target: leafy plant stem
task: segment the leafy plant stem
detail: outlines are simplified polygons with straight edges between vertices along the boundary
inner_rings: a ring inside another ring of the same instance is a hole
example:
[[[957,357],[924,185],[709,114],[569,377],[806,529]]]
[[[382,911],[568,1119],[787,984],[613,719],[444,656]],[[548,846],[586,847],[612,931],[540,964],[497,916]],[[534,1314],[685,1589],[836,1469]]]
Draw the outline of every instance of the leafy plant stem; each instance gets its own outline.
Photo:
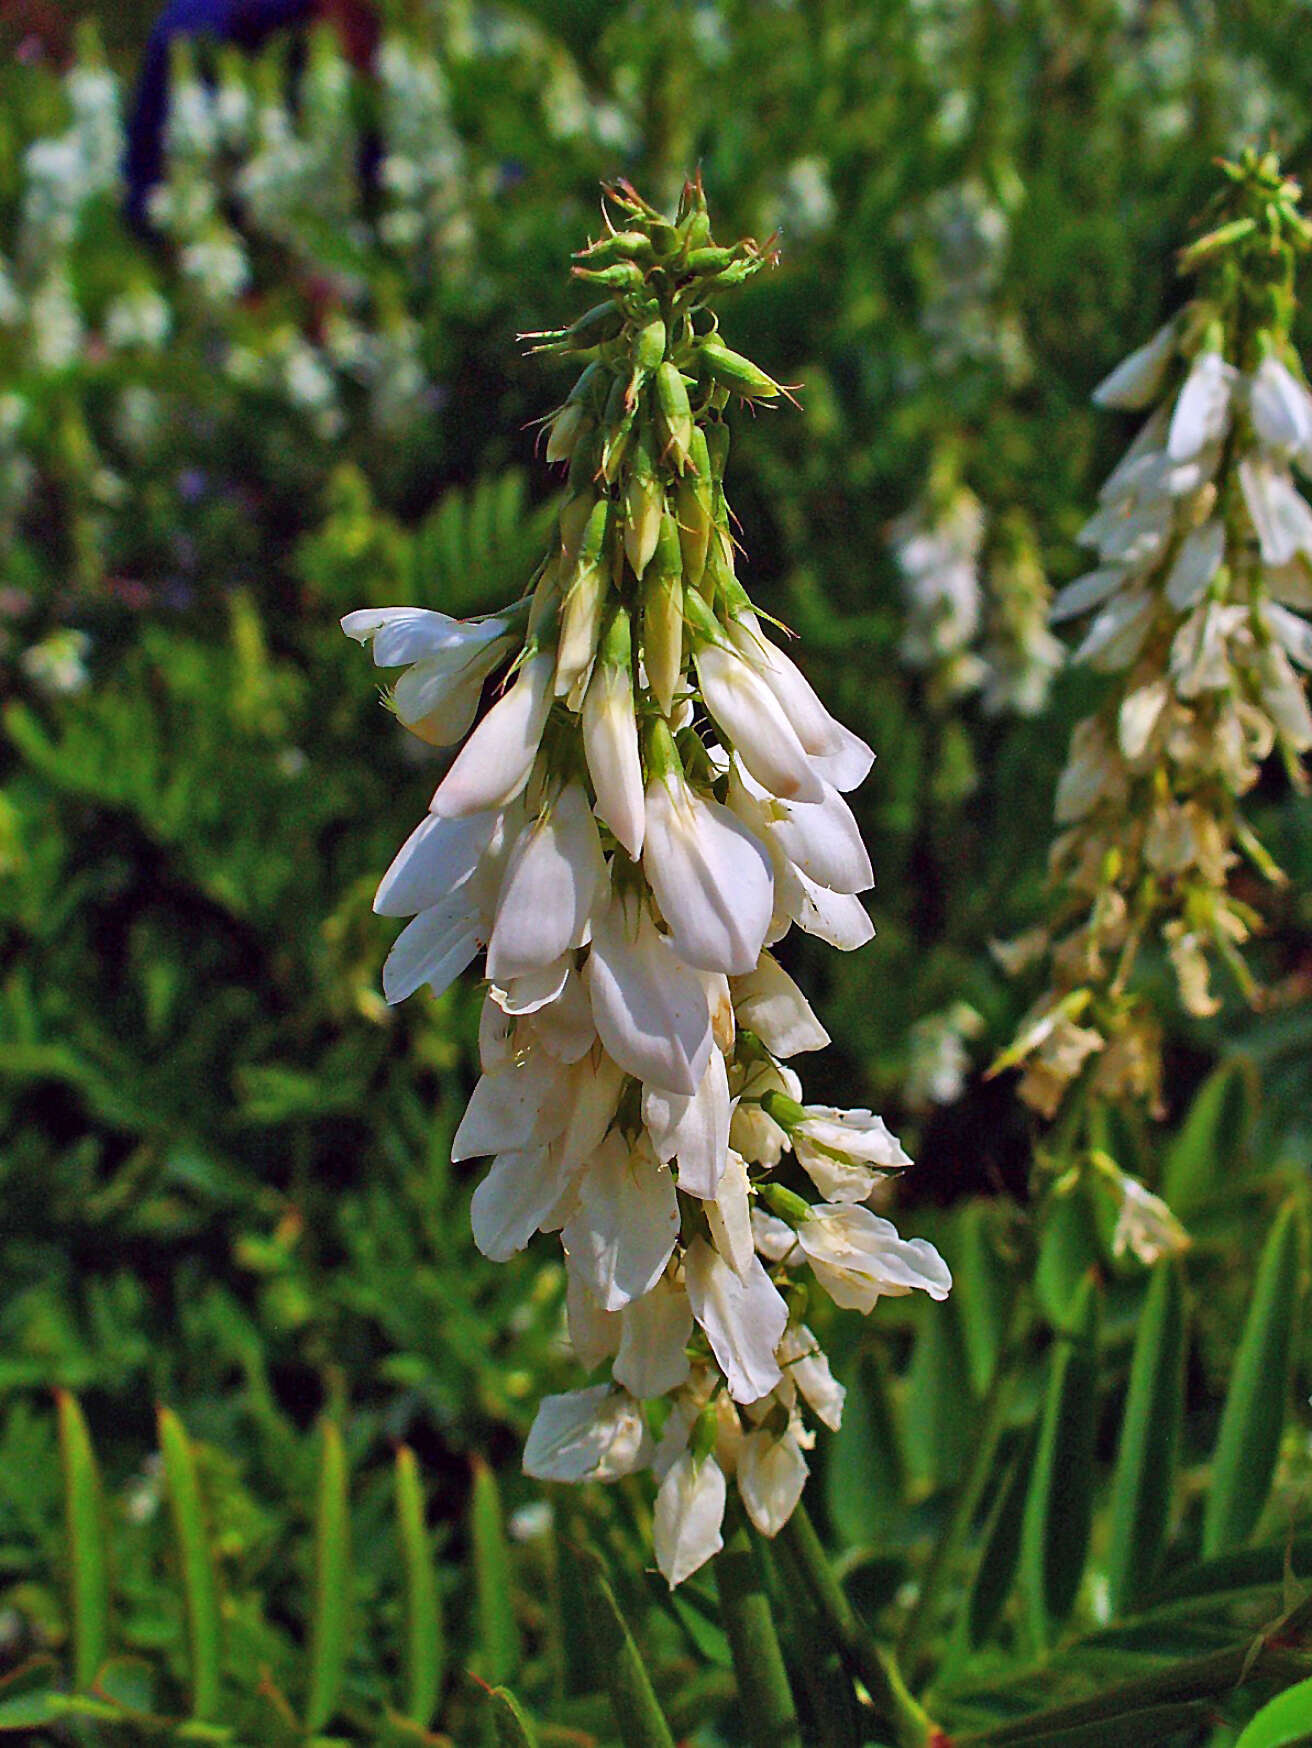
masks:
[[[955,1495],[947,1522],[929,1557],[918,1595],[904,1625],[897,1648],[898,1659],[908,1667],[916,1658],[927,1632],[932,1628],[943,1590],[990,1481],[1001,1437],[1006,1427],[1016,1376],[1012,1361],[1023,1340],[1030,1316],[1027,1297],[1021,1293],[1017,1298],[1008,1333],[988,1387],[968,1469]]]
[[[898,1748],[925,1748],[940,1732],[905,1684],[895,1657],[875,1642],[854,1611],[831,1568],[805,1506],[799,1503],[780,1535],[792,1555],[820,1611],[830,1627],[844,1661],[865,1686],[878,1717],[892,1729]]]
[[[752,1741],[766,1748],[801,1748],[802,1743],[796,1710],[770,1606],[745,1521],[735,1509],[728,1537],[716,1564],[722,1619],[732,1654],[739,1695]]]

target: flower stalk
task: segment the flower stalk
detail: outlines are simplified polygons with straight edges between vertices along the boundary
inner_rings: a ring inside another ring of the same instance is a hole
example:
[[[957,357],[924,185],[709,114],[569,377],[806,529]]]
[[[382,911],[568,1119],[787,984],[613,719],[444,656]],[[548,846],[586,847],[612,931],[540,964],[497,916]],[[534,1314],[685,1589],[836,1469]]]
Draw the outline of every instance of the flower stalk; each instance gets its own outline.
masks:
[[[756,1532],[773,1538],[798,1506],[818,1422],[837,1428],[845,1395],[801,1313],[806,1273],[839,1304],[869,1311],[882,1295],[947,1294],[951,1276],[935,1250],[862,1207],[882,1176],[911,1163],[878,1116],[806,1104],[790,1058],[827,1044],[824,1028],[771,950],[794,925],[846,951],[874,932],[859,896],[874,880],[846,795],[866,777],[874,754],[830,715],[803,672],[768,634],[741,580],[725,480],[730,402],[773,403],[788,391],[721,338],[713,298],[773,263],[770,245],[715,245],[700,183],[689,183],[671,222],[622,182],[605,190],[606,233],[576,256],[575,276],[606,296],[569,327],[528,336],[538,354],[574,364],[578,378],[545,424],[547,459],[566,469],[566,492],[550,547],[518,604],[471,624],[403,607],[349,614],[342,624],[385,666],[405,669],[392,692],[398,720],[434,746],[458,748],[422,820],[382,880],[375,908],[409,918],[383,969],[388,1000],[446,987],[485,952],[480,1079],[454,1140],[452,1159],[491,1158],[470,1209],[476,1244],[491,1258],[509,1258],[541,1230],[561,1234],[571,1344],[593,1383],[543,1400],[525,1446],[525,1470],[542,1480],[612,1480],[649,1468],[656,1477],[655,1558],[672,1586],[720,1551],[730,1483]],[[771,1181],[787,1151],[819,1201]],[[760,1611],[739,1586],[744,1621]]]

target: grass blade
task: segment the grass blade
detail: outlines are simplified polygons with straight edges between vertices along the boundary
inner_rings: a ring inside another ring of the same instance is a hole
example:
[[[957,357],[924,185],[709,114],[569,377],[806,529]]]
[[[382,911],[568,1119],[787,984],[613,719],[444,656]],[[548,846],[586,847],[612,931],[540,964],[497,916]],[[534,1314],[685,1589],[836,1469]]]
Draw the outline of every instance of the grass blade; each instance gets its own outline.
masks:
[[[770,1605],[744,1521],[733,1527],[715,1565],[723,1622],[731,1647],[740,1703],[750,1741],[785,1748],[803,1748],[797,1715]]]
[[[1017,1573],[1027,1490],[1033,1464],[1034,1434],[1028,1431],[1016,1453],[1002,1483],[990,1515],[962,1617],[968,1646],[978,1648],[989,1638],[1001,1615]]]
[[[1113,1612],[1121,1615],[1138,1607],[1147,1595],[1165,1543],[1177,1470],[1184,1384],[1185,1330],[1183,1282],[1178,1264],[1168,1259],[1158,1264],[1149,1287],[1137,1333],[1112,1489],[1109,1576]]]
[[[538,1748],[539,1739],[532,1721],[513,1694],[504,1687],[498,1686],[490,1691],[490,1704],[496,1727],[499,1748]]]
[[[494,1474],[485,1462],[476,1457],[473,1462],[471,1524],[479,1632],[480,1672],[491,1685],[502,1684],[512,1676],[519,1662],[519,1639],[513,1606],[509,1556],[499,1491]]]
[[[100,1473],[81,1406],[68,1390],[56,1391],[68,1553],[74,1653],[74,1683],[78,1690],[90,1690],[107,1653],[109,1606],[109,1558]]]
[[[411,1721],[427,1728],[436,1709],[445,1670],[445,1647],[442,1617],[429,1537],[426,1529],[423,1491],[413,1451],[404,1445],[397,1450],[395,1476],[397,1525],[405,1577],[405,1716]]]
[[[316,1524],[314,1610],[311,1628],[311,1663],[305,1723],[308,1732],[321,1731],[335,1711],[341,1690],[346,1658],[350,1600],[350,1566],[348,1480],[346,1460],[340,1429],[329,1419],[322,1424],[322,1448]]]
[[[591,1550],[581,1549],[578,1554],[584,1569],[588,1624],[599,1651],[623,1748],[674,1748],[674,1741],[640,1655],[617,1604],[600,1559]]]
[[[1205,1559],[1241,1546],[1254,1527],[1269,1490],[1286,1413],[1294,1333],[1298,1326],[1301,1255],[1301,1237],[1296,1204],[1287,1202],[1278,1215],[1263,1252],[1251,1306],[1242,1335],[1223,1412],[1204,1517],[1203,1552]]]
[[[194,1452],[177,1415],[162,1406],[157,1414],[163,1464],[178,1547],[188,1626],[193,1721],[213,1722],[220,1705],[221,1629],[217,1580],[211,1544],[201,1498]]]
[[[1068,1330],[1056,1337],[1034,1465],[1028,1488],[1021,1539],[1020,1572],[1030,1638],[1040,1647],[1046,1646],[1056,1625],[1071,1611],[1084,1569],[1092,1509],[1096,1423],[1097,1352],[1100,1298],[1096,1277],[1089,1273],[1079,1289]]]

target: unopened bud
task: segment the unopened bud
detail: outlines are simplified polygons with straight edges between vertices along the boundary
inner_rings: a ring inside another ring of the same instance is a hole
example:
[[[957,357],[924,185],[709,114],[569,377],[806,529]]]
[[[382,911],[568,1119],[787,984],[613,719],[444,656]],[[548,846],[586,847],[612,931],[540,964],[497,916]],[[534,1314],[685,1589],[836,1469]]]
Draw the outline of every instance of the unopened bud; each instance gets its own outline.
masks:
[[[677,488],[676,503],[685,583],[692,588],[699,588],[706,565],[707,553],[713,527],[710,467],[705,434],[695,425],[691,448],[691,458],[695,473],[682,477]]]
[[[635,291],[644,284],[643,270],[631,261],[621,260],[613,265],[599,269],[593,269],[576,266],[572,269],[573,276],[591,284],[614,291]]]
[[[586,526],[572,578],[566,588],[562,610],[554,687],[555,696],[564,698],[570,709],[579,710],[596,653],[609,582],[604,563],[604,545],[612,507],[608,499],[599,499],[593,507]]]
[[[580,402],[570,402],[565,405],[552,421],[546,448],[546,459],[548,463],[567,461],[572,457],[577,440],[594,422]]]
[[[606,267],[625,260],[646,264],[652,261],[654,252],[650,238],[643,231],[631,230],[614,233],[574,254],[574,259],[591,268]]]
[[[655,382],[658,423],[663,440],[663,457],[672,460],[677,470],[682,473],[689,463],[693,421],[686,385],[677,367],[666,359],[655,372]]]
[[[663,713],[669,714],[682,668],[682,642],[684,613],[681,550],[677,522],[667,509],[663,514],[655,551],[644,578],[642,620],[644,655],[648,684]]]
[[[625,550],[634,575],[641,579],[655,551],[665,507],[663,486],[657,472],[650,428],[645,422],[636,442],[625,494]]]
[[[708,338],[699,345],[696,356],[699,368],[718,385],[746,398],[775,398],[781,391],[779,385],[748,359],[724,346],[717,340]]]
[[[596,502],[595,494],[590,489],[571,496],[559,512],[558,523],[561,561],[567,573],[572,569],[577,559],[581,542]]]

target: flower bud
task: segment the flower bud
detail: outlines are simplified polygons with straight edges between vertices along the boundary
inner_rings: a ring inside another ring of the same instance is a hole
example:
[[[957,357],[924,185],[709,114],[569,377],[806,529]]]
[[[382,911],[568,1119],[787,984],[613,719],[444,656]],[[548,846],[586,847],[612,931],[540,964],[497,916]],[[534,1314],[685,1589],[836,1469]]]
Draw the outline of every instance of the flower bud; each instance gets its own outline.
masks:
[[[713,526],[710,463],[706,437],[700,426],[694,426],[690,453],[694,472],[680,479],[676,495],[676,504],[685,583],[690,587],[699,588],[706,565],[707,553]]]
[[[554,685],[554,696],[565,698],[570,709],[580,709],[583,691],[594,661],[609,584],[605,563],[605,543],[613,507],[611,500],[603,498],[596,501],[589,515],[572,578],[565,589]]]
[[[668,716],[672,708],[675,690],[683,670],[682,646],[684,617],[681,543],[676,519],[667,508],[662,515],[656,548],[644,579],[642,618],[643,651],[648,683],[663,713]]]
[[[665,507],[664,492],[655,464],[654,445],[650,423],[644,420],[639,431],[625,491],[625,551],[635,576],[641,579],[655,551]]]
[[[747,358],[731,350],[714,338],[706,338],[698,347],[696,357],[700,371],[718,385],[749,399],[773,399],[781,392],[780,385]]]
[[[659,429],[663,439],[662,458],[671,460],[677,471],[683,472],[689,463],[693,429],[693,421],[685,382],[677,367],[666,359],[654,374]]]

